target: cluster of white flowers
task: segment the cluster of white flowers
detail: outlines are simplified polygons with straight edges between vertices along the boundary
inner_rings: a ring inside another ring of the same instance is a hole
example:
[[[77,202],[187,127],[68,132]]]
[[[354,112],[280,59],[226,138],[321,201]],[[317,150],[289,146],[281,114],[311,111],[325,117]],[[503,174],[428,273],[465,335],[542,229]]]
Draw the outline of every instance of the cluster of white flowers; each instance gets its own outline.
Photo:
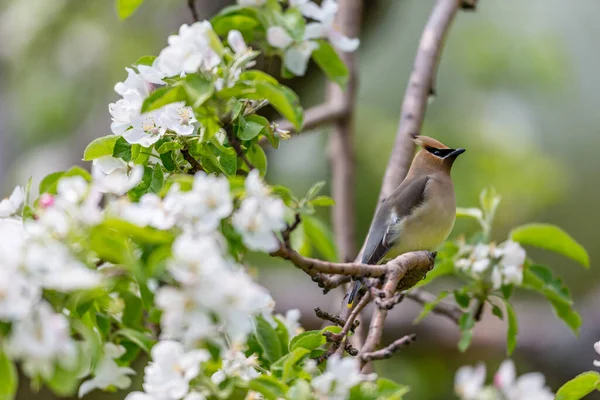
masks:
[[[115,84],[115,90],[122,98],[108,106],[112,119],[111,129],[114,134],[120,135],[131,144],[139,144],[146,148],[155,143],[169,131],[182,136],[194,135],[199,126],[192,109],[183,102],[176,102],[146,113],[141,113],[143,103],[157,85],[165,85],[164,78],[182,76],[200,71],[216,74],[216,69],[222,62],[222,58],[211,45],[211,41],[217,38],[209,21],[203,21],[189,25],[185,24],[180,27],[178,34],[169,36],[167,45],[153,61],[152,65],[137,65],[136,69],[126,68],[128,75],[126,81]],[[229,44],[236,55],[241,55],[248,50],[239,31],[231,31],[229,35]],[[242,70],[229,74],[226,84],[222,78],[218,78],[217,86],[232,85]]]
[[[42,299],[42,289],[52,289],[65,292],[96,287],[102,282],[100,274],[90,269],[62,240],[73,234],[78,225],[85,224],[95,219],[92,195],[88,193],[88,183],[80,177],[68,177],[58,181],[58,195],[41,197],[36,219],[30,219],[23,223],[18,213],[25,197],[22,188],[16,188],[11,197],[0,202],[0,261],[0,321],[12,322],[12,329],[7,341],[6,351],[10,357],[22,361],[24,370],[30,376],[51,377],[57,363],[66,368],[73,367],[77,357],[77,344],[71,339],[68,320],[64,315],[54,311],[49,303]]]
[[[247,196],[242,202],[240,208],[233,216],[233,224],[237,231],[242,234],[243,242],[249,249],[270,252],[277,250],[279,243],[273,232],[283,230],[285,227],[284,217],[285,207],[281,199],[270,197],[270,193],[269,188],[265,186],[260,178],[257,170],[253,170],[246,179],[245,184]]]
[[[172,258],[168,265],[168,270],[180,287],[164,287],[159,290],[156,297],[157,304],[163,311],[161,324],[163,338],[180,340],[188,347],[193,347],[199,340],[212,339],[222,343],[224,334],[233,342],[243,342],[252,327],[252,317],[262,313],[270,315],[273,305],[271,297],[264,288],[254,283],[241,266],[236,263],[227,253],[226,242],[218,231],[222,220],[230,216],[233,210],[233,205],[228,180],[223,177],[210,176],[200,172],[195,175],[191,191],[181,191],[177,185],[173,185],[163,200],[153,193],[142,196],[139,203],[131,203],[125,200],[117,204],[113,211],[123,218],[141,226],[150,226],[160,229],[179,228],[182,233],[175,241],[172,247]],[[268,195],[268,190],[254,169],[245,180],[247,196],[232,217],[234,225],[249,248],[274,250],[278,243],[274,231],[285,228],[283,202]]]
[[[464,245],[461,250],[461,254],[469,256],[458,259],[455,266],[460,269],[476,276],[480,276],[489,270],[490,266],[493,266],[491,278],[494,289],[499,289],[501,286],[511,284],[520,285],[523,280],[523,270],[526,257],[526,251],[517,243],[509,240],[497,246],[493,244],[478,244],[474,246]]]
[[[360,364],[356,358],[348,357],[342,358],[336,354],[328,358],[326,370],[320,375],[313,378],[311,384],[319,398],[324,398],[336,400],[344,400],[349,398],[350,389],[364,381],[374,381],[377,377],[376,373],[367,375],[360,374]]]
[[[186,352],[181,344],[174,341],[165,340],[157,343],[151,350],[152,362],[144,369],[144,381],[143,386],[144,392],[133,392],[127,395],[126,400],[202,400],[206,398],[202,393],[190,390],[190,382],[201,373],[201,364],[211,358],[210,354],[207,350],[201,349],[191,350]]]
[[[480,363],[476,367],[468,366],[464,366],[459,369],[455,376],[455,391],[461,400],[482,400],[490,398],[497,398],[493,393],[501,392],[503,397],[508,400],[528,400],[532,399],[541,400],[550,400],[554,398],[554,395],[549,388],[545,386],[545,377],[540,373],[531,373],[525,374],[517,378],[515,366],[511,360],[505,360],[501,365],[494,377],[494,387],[484,387],[486,375],[486,369],[484,364]]]
[[[137,165],[131,162],[128,163],[121,159],[110,156],[105,156],[93,160],[92,169],[92,175],[97,187],[100,192],[114,194],[120,196],[125,194],[139,184],[143,177],[144,169],[143,165]]]
[[[223,363],[221,369],[212,375],[211,380],[217,385],[224,381],[229,377],[237,377],[246,382],[259,376],[259,372],[254,368],[258,366],[258,359],[256,355],[246,357],[244,353],[236,346],[234,346],[226,351],[222,358]]]
[[[301,41],[295,41],[284,27],[275,25],[268,28],[267,33],[267,40],[271,46],[284,50],[284,64],[289,71],[296,75],[301,76],[305,74],[308,62],[312,54],[319,46],[315,39],[326,38],[336,47],[345,52],[353,52],[359,47],[359,39],[347,37],[337,29],[334,23],[335,16],[338,10],[338,3],[334,0],[324,0],[320,6],[310,0],[289,0],[290,6],[298,8],[302,15],[315,21],[306,24],[304,35]],[[264,1],[258,1],[238,0],[238,4],[258,6],[264,4]]]

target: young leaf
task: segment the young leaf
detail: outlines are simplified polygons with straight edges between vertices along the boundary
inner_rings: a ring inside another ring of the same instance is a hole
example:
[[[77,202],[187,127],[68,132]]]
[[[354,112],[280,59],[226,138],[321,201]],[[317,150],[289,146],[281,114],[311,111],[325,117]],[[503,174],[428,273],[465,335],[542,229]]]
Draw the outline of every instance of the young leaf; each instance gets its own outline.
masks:
[[[123,20],[127,18],[132,15],[135,11],[145,0],[116,0],[116,8],[119,18]]]
[[[171,86],[158,89],[153,92],[145,99],[143,103],[141,112],[143,113],[151,111],[172,103],[187,100],[187,93],[183,86]]]
[[[131,161],[132,155],[132,146],[122,137],[118,137],[118,138],[114,145],[113,154],[112,152],[113,157],[120,158],[127,162]]]
[[[185,92],[187,95],[187,102],[194,108],[200,107],[204,103],[211,97],[214,92],[214,87],[213,82],[197,74],[191,74],[186,77],[184,85]]]
[[[516,346],[517,342],[516,338],[518,333],[518,323],[517,319],[516,314],[510,302],[505,301],[505,306],[508,318],[507,339],[507,351],[508,355],[512,354],[512,353]]]
[[[226,7],[219,12],[216,16],[211,19],[211,23],[216,34],[220,36],[226,36],[229,31],[234,30],[238,30],[241,32],[249,32],[258,29],[262,29],[262,25],[260,21],[258,13],[256,9],[252,7],[244,7],[235,5],[235,6]]]
[[[454,296],[456,301],[458,305],[464,309],[468,308],[469,305],[471,300],[471,297],[467,291],[463,289],[464,290],[455,290],[454,292]]]
[[[0,351],[0,399],[5,400],[10,400],[14,399],[17,391],[18,385],[18,375],[17,370],[15,366],[12,361],[8,358],[4,352]]]
[[[262,316],[258,316],[255,320],[256,321],[255,328],[255,336],[263,350],[265,356],[269,363],[272,363],[278,360],[282,355],[280,339],[277,332]]]
[[[154,339],[147,334],[134,329],[124,328],[125,329],[118,330],[115,334],[118,336],[122,336],[126,338],[130,341],[134,343],[140,348],[147,354],[150,354],[151,349],[156,342]]]
[[[311,351],[305,348],[296,348],[286,359],[283,366],[283,373],[282,378],[285,383],[297,377],[297,365],[304,357],[308,355]]]
[[[83,161],[90,161],[103,156],[112,156],[116,141],[121,137],[116,135],[109,135],[107,136],[101,137],[94,140],[87,146],[84,152]]]
[[[64,176],[65,172],[60,170],[59,172],[55,172],[50,174],[43,178],[39,185],[39,194],[46,193],[55,193],[56,191],[57,182]]]
[[[556,400],[579,400],[596,390],[600,390],[600,374],[595,371],[588,371],[579,375],[567,382],[560,388],[556,394]]]
[[[318,196],[313,199],[309,201],[309,204],[316,207],[327,207],[335,205],[335,202],[331,197],[327,196]]]
[[[274,84],[264,81],[255,81],[254,84],[257,95],[261,98],[267,99],[272,106],[285,118],[291,122],[297,130],[300,130],[303,122],[303,111],[298,96],[289,88],[280,84]]]
[[[166,141],[161,144],[156,150],[159,154],[167,153],[167,152],[181,149],[182,147],[181,143],[180,143],[176,141]]]
[[[521,226],[513,230],[510,235],[511,239],[524,245],[530,245],[553,251],[568,257],[576,261],[589,269],[589,257],[587,251],[576,241],[568,234],[558,227],[553,225],[547,224],[535,223]]]
[[[467,208],[457,207],[456,212],[456,216],[457,218],[462,217],[468,217],[480,220],[481,219],[483,218],[483,214],[480,208]]]
[[[300,334],[291,339],[289,346],[290,353],[299,348],[304,348],[309,350],[313,350],[321,346],[326,343],[326,339],[324,335],[323,337],[322,331],[316,330],[311,331],[307,331]]]
[[[473,336],[473,329],[475,322],[474,318],[472,313],[466,313],[459,319],[459,327],[462,333],[458,346],[459,351],[463,352],[467,350],[469,346]]]
[[[247,151],[246,155],[249,160],[259,171],[261,176],[265,176],[267,169],[267,158],[265,152],[259,144],[255,143]]]
[[[243,116],[238,119],[237,130],[237,137],[244,141],[248,141],[253,139],[260,134],[264,127],[265,126],[252,120],[244,118]]]
[[[151,56],[147,55],[139,58],[134,64],[135,65],[142,65],[151,66],[154,62],[157,57],[155,56]]]
[[[325,260],[330,261],[337,261],[337,252],[331,231],[323,222],[311,216],[305,215],[303,216],[302,223],[307,241],[316,248]]]
[[[448,294],[448,291],[443,291],[441,292],[440,292],[437,298],[433,301],[424,305],[423,309],[419,315],[413,322],[413,324],[417,324],[418,323],[426,317]]]
[[[249,382],[248,387],[253,390],[262,394],[265,399],[271,400],[275,400],[285,398],[286,393],[288,389],[286,385],[282,383],[275,378],[271,376],[266,375],[262,375],[254,379]]]
[[[349,74],[348,69],[335,50],[326,40],[318,40],[319,47],[312,53],[312,57],[315,62],[323,71],[330,80],[336,83],[341,87],[344,88],[348,81]]]

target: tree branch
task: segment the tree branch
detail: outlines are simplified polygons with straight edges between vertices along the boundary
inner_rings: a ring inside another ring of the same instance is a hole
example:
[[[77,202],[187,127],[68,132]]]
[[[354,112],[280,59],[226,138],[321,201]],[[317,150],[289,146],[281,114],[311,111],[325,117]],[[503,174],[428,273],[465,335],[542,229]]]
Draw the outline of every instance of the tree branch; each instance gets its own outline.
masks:
[[[454,323],[458,324],[462,315],[463,315],[463,311],[458,307],[451,304],[440,302],[431,311],[436,314],[445,316],[452,320]],[[406,297],[422,305],[435,301],[437,297],[433,294],[428,292],[421,289],[414,289],[406,293]]]
[[[406,347],[412,343],[416,340],[416,334],[411,334],[403,337],[395,341],[391,344],[380,350],[362,354],[360,358],[364,361],[378,360],[390,358],[395,352],[401,348]]]
[[[452,22],[462,4],[461,0],[438,0],[434,7],[421,37],[413,69],[405,93],[400,115],[400,120],[395,142],[386,170],[379,198],[379,203],[389,196],[400,184],[406,175],[414,154],[415,146],[412,139],[420,134],[429,96],[435,93],[435,77],[440,57],[447,33]],[[474,0],[468,2],[474,6]]]
[[[181,149],[181,153],[186,161],[191,165],[190,174],[194,174],[199,171],[204,171],[204,170],[201,164],[191,155],[187,149]]]
[[[188,0],[187,3],[189,9],[192,15],[193,20],[194,22],[198,22],[200,19],[195,4],[196,0]]]

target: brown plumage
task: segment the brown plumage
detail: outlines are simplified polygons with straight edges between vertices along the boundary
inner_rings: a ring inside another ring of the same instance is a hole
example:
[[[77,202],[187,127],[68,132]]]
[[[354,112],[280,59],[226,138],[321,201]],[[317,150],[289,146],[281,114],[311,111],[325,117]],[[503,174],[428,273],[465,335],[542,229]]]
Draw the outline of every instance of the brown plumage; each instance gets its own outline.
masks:
[[[406,252],[421,250],[434,251],[446,240],[454,224],[456,208],[454,191],[450,173],[452,166],[458,155],[463,153],[465,149],[452,149],[431,137],[419,136],[413,141],[422,148],[416,155],[405,179],[397,189],[381,204],[374,218],[368,235],[362,262],[368,264],[375,264],[386,261]],[[361,287],[358,281],[348,297],[348,307],[351,307]]]

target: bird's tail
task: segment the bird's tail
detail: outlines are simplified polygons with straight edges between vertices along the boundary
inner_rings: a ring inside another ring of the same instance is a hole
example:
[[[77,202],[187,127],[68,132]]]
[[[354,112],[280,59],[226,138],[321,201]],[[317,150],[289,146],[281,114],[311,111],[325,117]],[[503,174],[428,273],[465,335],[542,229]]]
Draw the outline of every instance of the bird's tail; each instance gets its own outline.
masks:
[[[348,297],[347,308],[352,308],[355,301],[361,288],[362,288],[362,285],[361,281],[355,281],[352,289]]]

